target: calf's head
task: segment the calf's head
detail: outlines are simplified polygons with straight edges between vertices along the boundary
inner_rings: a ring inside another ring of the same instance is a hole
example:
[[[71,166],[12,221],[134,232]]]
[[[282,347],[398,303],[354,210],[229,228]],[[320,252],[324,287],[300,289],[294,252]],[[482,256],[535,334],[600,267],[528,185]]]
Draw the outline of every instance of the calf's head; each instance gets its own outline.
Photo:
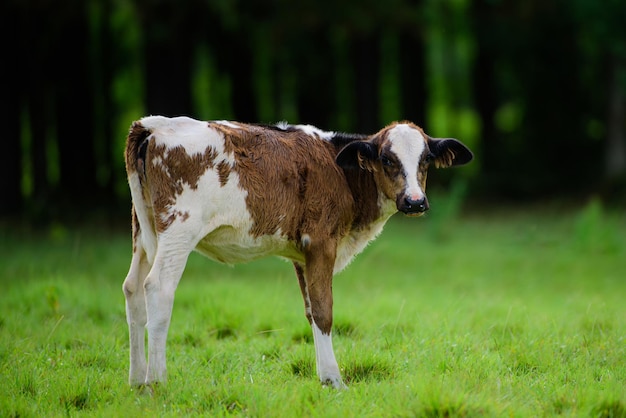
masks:
[[[365,140],[352,142],[344,147],[336,157],[336,162],[345,169],[364,170],[372,172],[379,189],[387,198],[395,201],[398,210],[409,216],[419,216],[430,208],[425,194],[427,171],[430,163],[439,168],[466,164],[472,160],[473,154],[468,148],[456,139],[448,138],[431,138],[419,127],[409,122],[392,124]]]

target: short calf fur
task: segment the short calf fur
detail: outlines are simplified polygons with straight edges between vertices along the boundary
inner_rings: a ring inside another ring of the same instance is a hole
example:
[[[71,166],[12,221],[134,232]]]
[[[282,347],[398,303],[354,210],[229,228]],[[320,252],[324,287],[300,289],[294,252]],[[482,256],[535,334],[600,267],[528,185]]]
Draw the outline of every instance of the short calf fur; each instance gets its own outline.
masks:
[[[130,342],[130,385],[149,385],[166,380],[166,342],[176,289],[190,253],[194,250],[216,261],[233,264],[273,255],[289,259],[293,263],[304,301],[306,317],[311,325],[315,345],[317,373],[321,382],[339,389],[343,384],[332,346],[332,276],[341,270],[379,234],[389,217],[398,211],[410,216],[419,216],[430,208],[425,193],[428,166],[446,167],[468,163],[473,157],[471,151],[457,140],[432,138],[411,122],[393,123],[370,136],[327,132],[309,125],[257,125],[223,121],[199,121],[185,117],[169,118],[152,115],[133,123],[128,136],[125,155],[128,180],[132,197],[133,254],[129,271],[123,285]],[[146,362],[145,331],[148,335],[148,354]]]

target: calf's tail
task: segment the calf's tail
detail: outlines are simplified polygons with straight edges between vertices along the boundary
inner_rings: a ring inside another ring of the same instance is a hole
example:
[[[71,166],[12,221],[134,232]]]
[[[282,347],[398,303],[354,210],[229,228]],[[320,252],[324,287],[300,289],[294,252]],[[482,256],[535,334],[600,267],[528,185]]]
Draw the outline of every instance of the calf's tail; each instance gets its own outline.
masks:
[[[148,142],[151,131],[142,125],[141,121],[134,121],[131,126],[127,137],[125,154],[126,166],[126,171],[129,176],[133,173],[138,172],[140,179],[145,175],[145,161]]]
[[[141,121],[134,121],[131,126],[127,137],[125,153],[125,159],[128,181],[132,199],[132,213],[133,245],[134,251],[141,250],[145,252],[151,264],[156,250],[156,238],[155,233],[152,227],[150,196],[147,177],[146,179],[146,156],[152,131],[144,126]]]

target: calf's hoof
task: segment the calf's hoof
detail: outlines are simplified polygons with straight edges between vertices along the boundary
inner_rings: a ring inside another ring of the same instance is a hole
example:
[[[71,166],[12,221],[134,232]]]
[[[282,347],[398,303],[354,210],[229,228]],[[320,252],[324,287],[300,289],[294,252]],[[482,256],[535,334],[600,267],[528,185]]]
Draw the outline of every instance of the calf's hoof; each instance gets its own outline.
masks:
[[[340,377],[327,377],[329,378],[322,379],[321,382],[323,386],[328,387],[332,387],[333,389],[342,390],[347,390],[348,388],[342,381]]]
[[[159,384],[158,382],[153,382],[151,383],[141,383],[143,384],[132,385],[132,390],[136,391],[136,393],[142,396],[146,396],[153,397],[158,388]]]

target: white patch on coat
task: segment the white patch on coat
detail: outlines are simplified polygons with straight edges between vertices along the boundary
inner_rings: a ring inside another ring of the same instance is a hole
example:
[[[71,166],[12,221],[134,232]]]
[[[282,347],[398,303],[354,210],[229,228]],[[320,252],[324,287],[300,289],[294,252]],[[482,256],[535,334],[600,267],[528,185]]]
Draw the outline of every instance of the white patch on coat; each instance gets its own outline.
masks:
[[[303,262],[304,258],[293,243],[279,229],[275,234],[255,237],[249,233],[253,226],[253,221],[247,207],[246,200],[247,192],[239,188],[239,175],[235,172],[231,172],[226,183],[221,187],[216,169],[209,169],[199,178],[197,188],[193,189],[187,185],[183,185],[183,191],[175,197],[175,204],[170,207],[165,218],[174,213],[190,214],[187,219],[179,215],[167,231],[183,230],[195,237],[195,250],[213,260],[228,264],[233,264],[250,261],[270,255],[275,255]]]
[[[188,155],[203,154],[209,145],[219,153],[224,153],[224,138],[220,133],[210,128],[206,122],[196,120],[186,117],[166,118],[159,116],[151,116],[141,119],[140,123],[151,132],[155,139],[156,146],[163,145],[168,149],[182,146]],[[167,157],[167,149],[165,154]]]
[[[424,196],[424,192],[421,188],[417,180],[417,173],[421,157],[425,148],[426,143],[425,139],[419,130],[413,128],[406,124],[398,124],[389,131],[388,138],[391,143],[391,151],[395,153],[403,167],[406,183],[405,194],[414,200],[421,200]]]
[[[351,230],[349,234],[343,237],[338,244],[333,274],[339,273],[360,253],[364,250],[366,246],[378,236],[382,231],[385,224],[392,215],[397,212],[396,203],[387,199],[379,199],[379,204],[382,214],[379,218],[360,230]]]
[[[218,121],[214,121],[214,123],[222,125],[228,127],[236,129],[240,129],[241,127],[232,122],[224,120],[220,120]]]
[[[330,132],[324,131],[314,126],[310,125],[295,125],[294,128],[298,129],[311,136],[317,135],[322,139],[327,140],[327,141],[331,139],[335,136],[335,132]]]

